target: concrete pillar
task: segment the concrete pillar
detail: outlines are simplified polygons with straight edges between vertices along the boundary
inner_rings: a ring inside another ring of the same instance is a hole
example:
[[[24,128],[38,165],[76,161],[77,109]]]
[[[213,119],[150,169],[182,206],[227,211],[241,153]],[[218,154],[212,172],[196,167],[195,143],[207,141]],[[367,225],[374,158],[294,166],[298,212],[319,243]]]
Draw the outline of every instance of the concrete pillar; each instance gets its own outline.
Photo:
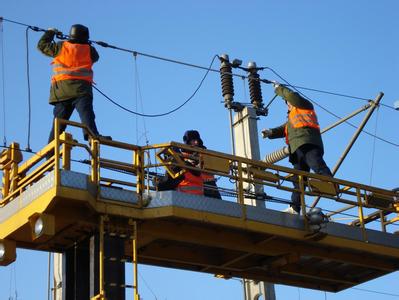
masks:
[[[257,126],[258,117],[254,108],[246,107],[242,111],[235,114],[233,120],[233,129],[235,144],[236,155],[251,159],[260,160],[259,133]],[[276,300],[275,294],[274,285],[266,282],[257,282],[245,279],[244,282],[244,290],[245,300],[258,300],[262,299],[267,300]],[[257,194],[263,194],[263,185],[258,185],[252,186],[244,183],[244,189],[248,189]],[[250,205],[265,207],[265,202],[260,200],[245,198],[243,203]]]

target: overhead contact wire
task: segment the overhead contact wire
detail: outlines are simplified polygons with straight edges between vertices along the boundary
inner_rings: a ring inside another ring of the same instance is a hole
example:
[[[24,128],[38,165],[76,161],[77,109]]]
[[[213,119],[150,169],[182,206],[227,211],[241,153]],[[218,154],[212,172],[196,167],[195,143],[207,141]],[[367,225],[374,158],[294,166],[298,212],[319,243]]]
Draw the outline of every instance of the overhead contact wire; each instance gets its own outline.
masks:
[[[131,53],[135,55],[140,55],[151,58],[164,61],[169,62],[200,69],[207,70],[207,75],[210,71],[220,73],[220,70],[212,69],[211,67],[207,68],[206,67],[185,62],[144,53],[107,44],[107,43],[99,41],[89,41],[93,43],[100,45],[100,46],[122,51]],[[109,100],[122,109],[127,111],[131,113],[146,117],[158,117],[166,115],[172,113],[181,108],[179,107],[169,112],[162,114],[149,115],[143,114],[138,113],[130,110],[120,105],[114,101],[104,93],[99,90],[98,88],[94,87],[97,91]],[[330,114],[337,118],[341,118],[339,116],[333,113],[319,104],[312,100],[301,92],[292,85],[291,85],[282,77],[270,67],[265,67],[261,69],[268,69],[285,82],[290,86],[296,89],[296,91],[313,103]],[[327,93],[333,95],[357,99],[364,100],[370,100],[366,98],[341,94],[319,90],[311,89],[312,90],[319,92]],[[1,17],[1,20],[24,26],[30,27],[32,29],[38,31],[44,31],[46,30],[37,27],[7,19]],[[399,147],[399,144],[392,142],[380,137],[376,136],[379,140],[394,146]],[[243,77],[248,78],[240,74],[231,73],[232,76]],[[358,128],[350,122],[346,121],[346,123],[354,128]],[[364,130],[362,131],[370,136],[374,137],[374,135]],[[393,109],[393,107],[383,104],[380,105]],[[68,38],[68,36],[64,34],[63,38]],[[262,79],[264,82],[267,81],[270,83],[270,81]],[[307,89],[309,88],[299,87],[298,88]]]
[[[211,72],[220,73],[220,70],[216,69],[209,68],[195,64],[184,62],[179,60],[171,59],[163,57],[145,53],[129,49],[127,49],[108,44],[108,43],[100,41],[89,41],[103,47],[121,51],[131,53],[136,56],[139,55],[150,58],[181,65],[199,69],[206,70]],[[371,99],[369,99],[362,97],[348,95],[315,89],[297,86],[297,88],[309,90],[333,95],[338,96],[350,98],[368,101]],[[41,31],[45,31],[45,30],[37,27],[3,18],[2,20],[16,24],[29,27],[33,29]],[[248,76],[240,74],[233,73],[229,73],[229,75],[242,78],[248,79]],[[272,68],[268,67],[264,67],[263,69],[268,69],[274,73],[279,77],[280,77]],[[381,104],[384,106],[394,109],[393,107],[387,105]],[[69,36],[65,35],[63,36],[67,38]]]

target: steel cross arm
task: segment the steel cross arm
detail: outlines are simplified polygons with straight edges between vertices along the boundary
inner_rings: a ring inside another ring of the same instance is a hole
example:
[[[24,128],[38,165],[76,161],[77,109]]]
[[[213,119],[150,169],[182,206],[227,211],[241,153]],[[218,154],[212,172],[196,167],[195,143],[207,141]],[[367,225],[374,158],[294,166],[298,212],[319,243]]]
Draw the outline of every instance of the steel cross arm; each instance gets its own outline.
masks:
[[[370,118],[374,111],[378,106],[380,102],[384,95],[381,91],[377,96],[374,101],[370,102],[372,104],[371,105],[366,115],[359,126],[355,133],[352,137],[346,148],[343,152],[341,156],[338,161],[334,167],[331,174],[335,175],[339,168],[341,166],[347,155],[356,141],[360,134]],[[319,201],[321,197],[316,197],[316,198],[312,204],[311,207],[315,207]]]

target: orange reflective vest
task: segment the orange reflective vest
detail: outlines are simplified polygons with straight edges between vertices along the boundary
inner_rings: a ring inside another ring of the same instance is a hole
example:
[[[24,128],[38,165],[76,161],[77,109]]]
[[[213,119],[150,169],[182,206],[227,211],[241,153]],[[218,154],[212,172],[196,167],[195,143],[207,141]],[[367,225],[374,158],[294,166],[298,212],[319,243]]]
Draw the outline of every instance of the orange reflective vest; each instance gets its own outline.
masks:
[[[196,176],[191,173],[192,172],[186,171],[184,174],[184,178],[179,184],[177,188],[177,192],[178,191],[190,194],[203,195],[204,193],[203,181],[202,176]]]
[[[288,121],[285,127],[284,131],[286,140],[286,144],[289,144],[288,135],[288,123],[294,128],[298,128],[309,127],[314,128],[320,130],[320,129],[315,111],[312,109],[302,109],[294,107],[293,107],[289,113],[288,117]]]
[[[91,57],[91,50],[90,45],[86,44],[76,44],[65,41],[62,45],[59,55],[56,56],[52,62],[53,70],[52,83],[57,81],[75,79],[87,81],[91,83],[93,82],[93,74],[92,67],[93,63]]]
[[[215,181],[215,179],[214,175],[207,173],[201,173],[201,178],[202,176],[203,181],[205,184],[212,181]]]

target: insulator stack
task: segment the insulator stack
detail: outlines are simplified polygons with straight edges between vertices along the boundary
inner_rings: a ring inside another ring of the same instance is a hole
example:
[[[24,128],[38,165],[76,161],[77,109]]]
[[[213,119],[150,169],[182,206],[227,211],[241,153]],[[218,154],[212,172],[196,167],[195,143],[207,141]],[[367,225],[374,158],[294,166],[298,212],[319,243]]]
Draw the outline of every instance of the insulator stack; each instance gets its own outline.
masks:
[[[263,108],[263,104],[261,88],[259,77],[259,75],[257,72],[256,64],[254,62],[250,62],[248,65],[248,80],[249,90],[251,102],[255,109],[259,109]]]
[[[234,96],[234,90],[232,73],[232,69],[231,64],[230,64],[228,55],[224,54],[225,55],[221,55],[221,62],[220,71],[222,90],[222,94],[224,98],[226,108],[231,108],[231,103],[233,102]]]
[[[287,146],[285,146],[285,147],[279,150],[278,150],[266,155],[264,159],[265,162],[268,163],[275,163],[289,156],[289,150]]]

